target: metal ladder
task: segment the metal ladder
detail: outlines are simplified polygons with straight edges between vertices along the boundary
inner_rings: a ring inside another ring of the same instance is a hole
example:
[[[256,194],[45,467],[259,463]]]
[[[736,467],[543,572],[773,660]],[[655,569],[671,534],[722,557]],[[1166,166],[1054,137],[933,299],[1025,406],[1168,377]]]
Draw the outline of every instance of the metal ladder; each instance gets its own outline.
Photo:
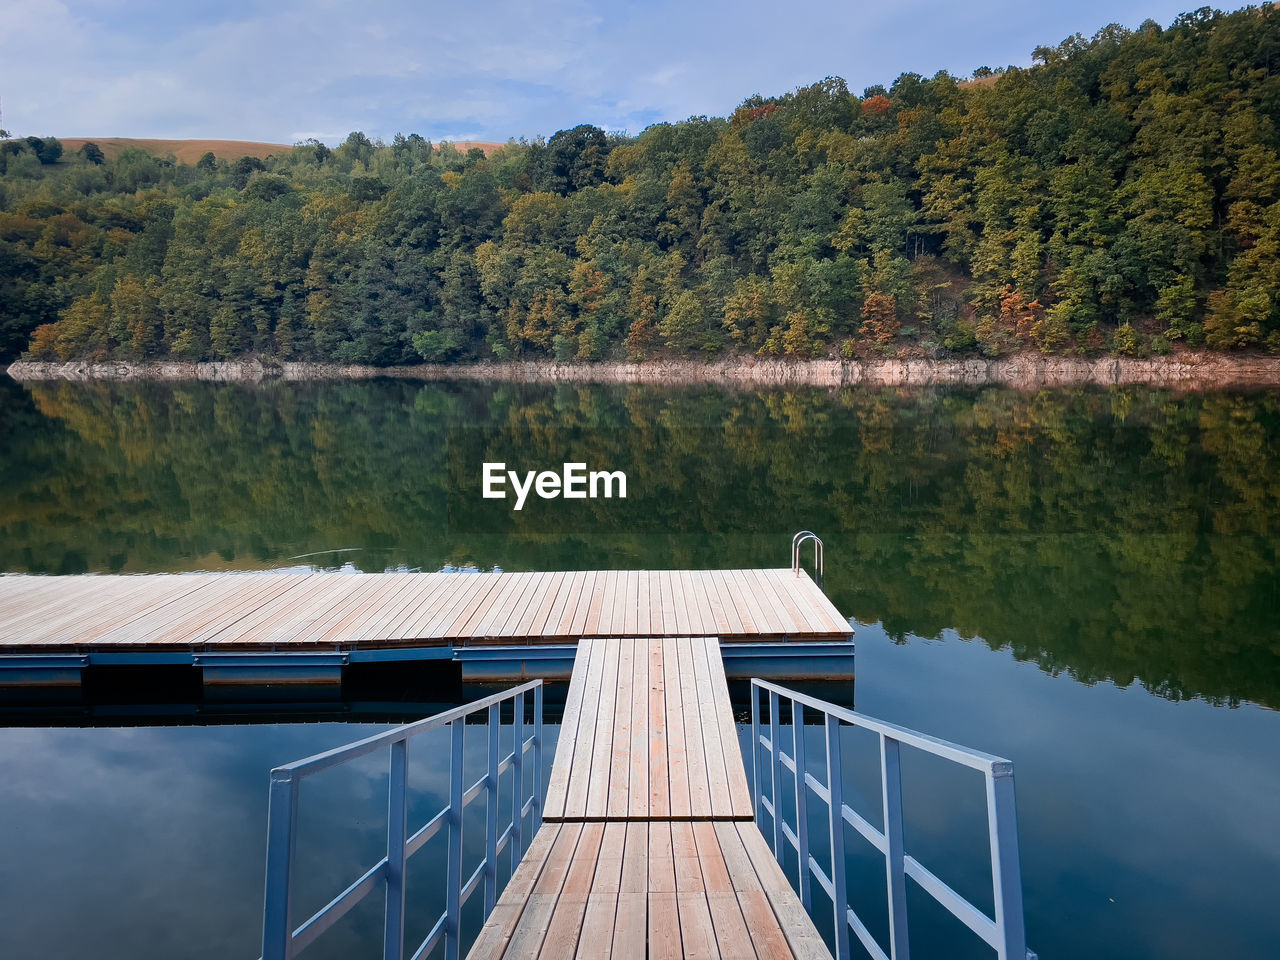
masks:
[[[824,577],[824,546],[822,541],[813,531],[803,530],[793,535],[792,548],[792,573],[798,577],[800,573],[800,554],[801,548],[805,542],[812,540],[814,544],[814,562],[820,585]]]

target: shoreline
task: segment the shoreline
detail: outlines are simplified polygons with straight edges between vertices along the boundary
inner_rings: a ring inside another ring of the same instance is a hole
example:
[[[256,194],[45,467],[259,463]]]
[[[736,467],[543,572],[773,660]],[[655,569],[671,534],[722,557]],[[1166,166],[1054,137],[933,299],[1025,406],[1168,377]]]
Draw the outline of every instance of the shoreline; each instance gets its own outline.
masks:
[[[708,383],[742,386],[819,387],[869,386],[1004,385],[1022,389],[1084,385],[1148,385],[1194,390],[1280,386],[1280,357],[1185,352],[1157,358],[1089,358],[1047,357],[1024,354],[992,359],[785,360],[744,357],[706,362],[691,360],[658,360],[639,363],[562,363],[551,361],[515,361],[387,367],[301,362],[226,361],[222,362],[71,362],[17,361],[7,368],[8,375],[19,382],[61,380],[67,381],[138,380],[236,382],[347,380],[387,377],[428,381],[465,379],[516,382],[643,383],[685,385]]]

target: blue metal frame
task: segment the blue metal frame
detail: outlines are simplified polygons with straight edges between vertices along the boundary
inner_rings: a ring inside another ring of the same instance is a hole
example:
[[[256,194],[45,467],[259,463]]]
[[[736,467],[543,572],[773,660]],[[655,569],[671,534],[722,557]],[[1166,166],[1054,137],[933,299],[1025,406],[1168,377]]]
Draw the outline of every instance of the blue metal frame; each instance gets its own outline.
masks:
[[[1036,956],[1026,949],[1012,762],[875,719],[759,679],[752,679],[751,695],[752,788],[758,826],[767,812],[773,827],[766,836],[778,861],[783,863],[784,841],[797,852],[799,893],[804,907],[811,912],[811,881],[815,881],[834,905],[836,957],[841,960],[851,957],[850,929],[875,960],[909,960],[905,878],[909,877],[995,950],[1000,960],[1019,960]],[[900,749],[903,744],[983,772],[985,778],[995,913],[993,920],[904,851]],[[890,945],[887,955],[848,903],[843,824],[848,823],[885,856]],[[842,801],[840,724],[845,723],[879,734],[884,832],[878,830]],[[828,877],[809,851],[807,803],[810,792],[827,806],[832,876]],[[820,781],[807,770],[803,734],[804,710],[813,709],[824,715],[826,783]],[[780,791],[784,767],[793,773],[797,822],[794,830],[781,815]],[[792,708],[791,754],[784,753],[780,730],[780,705],[785,699]],[[769,798],[761,792],[760,746],[768,755]],[[768,737],[761,732],[760,693],[769,695]]]
[[[446,960],[458,960],[461,945],[460,910],[483,880],[486,918],[497,898],[497,858],[510,843],[513,870],[524,851],[523,819],[531,817],[530,838],[541,824],[542,809],[543,687],[539,679],[481,700],[275,769],[271,773],[262,960],[289,960],[337,922],[370,892],[385,886],[384,960],[404,960],[404,876],[408,858],[439,832],[447,828],[446,908],[411,957],[420,960],[443,941]],[[295,928],[291,908],[292,872],[295,856],[299,788],[304,778],[369,754],[389,746],[390,768],[386,856],[315,914]],[[407,825],[407,765],[409,740],[419,734],[446,726],[450,728],[451,760],[449,803],[411,836]],[[486,796],[486,856],[465,884],[461,876],[463,811],[482,793]],[[488,758],[486,773],[467,789],[463,785],[463,754],[466,717],[487,711]],[[499,709],[509,699],[514,702],[514,749],[505,757],[499,758]],[[513,772],[511,820],[498,835],[499,778],[509,769]],[[525,739],[525,696],[533,692],[534,733]],[[527,799],[524,754],[533,749],[532,793]]]

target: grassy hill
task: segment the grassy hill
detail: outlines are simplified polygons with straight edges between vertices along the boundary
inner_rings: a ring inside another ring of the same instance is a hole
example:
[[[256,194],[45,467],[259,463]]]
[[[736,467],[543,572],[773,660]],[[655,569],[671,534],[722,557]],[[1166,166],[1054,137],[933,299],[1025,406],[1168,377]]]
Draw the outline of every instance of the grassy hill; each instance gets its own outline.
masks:
[[[195,163],[207,152],[212,152],[217,158],[229,160],[245,156],[253,156],[263,160],[268,156],[289,152],[293,149],[291,145],[235,140],[189,139],[81,138],[60,138],[66,153],[78,151],[86,142],[96,143],[108,159],[115,158],[128,149],[140,149],[154,155],[162,157],[171,154],[177,159],[189,163]]]
[[[289,152],[294,148],[290,145],[262,142],[234,140],[192,139],[84,138],[60,138],[66,153],[75,153],[87,142],[96,143],[108,159],[114,159],[128,149],[140,149],[155,156],[162,157],[172,154],[177,160],[194,164],[207,152],[212,152],[218,159],[233,160],[243,156],[251,156],[263,159],[270,156]],[[452,144],[462,153],[476,146],[489,155],[505,144],[475,141],[459,141]]]

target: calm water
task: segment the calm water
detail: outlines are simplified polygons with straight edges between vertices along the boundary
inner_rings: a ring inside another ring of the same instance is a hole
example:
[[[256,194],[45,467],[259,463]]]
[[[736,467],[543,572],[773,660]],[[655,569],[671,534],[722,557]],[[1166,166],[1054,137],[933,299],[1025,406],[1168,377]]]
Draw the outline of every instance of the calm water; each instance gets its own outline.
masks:
[[[560,569],[598,567],[785,566],[792,532],[811,527],[827,540],[827,591],[839,609],[857,620],[859,710],[1012,758],[1016,763],[1029,943],[1046,957],[1275,957],[1280,945],[1280,563],[1280,394],[1181,396],[1150,390],[1019,392],[996,390],[724,393],[719,390],[418,384],[19,386],[0,380],[0,570],[58,573],[295,567]],[[0,730],[0,956],[255,957],[260,920],[266,784],[269,767],[354,738],[371,728],[348,723]],[[925,765],[907,766],[908,850],[982,904],[981,789]],[[492,459],[524,471],[576,460],[628,472],[627,501],[532,501],[519,513],[480,497],[480,463]],[[370,769],[324,788],[323,815],[349,835],[314,872],[334,879],[315,896],[331,895],[373,859],[381,828],[380,772]],[[955,925],[912,901],[914,955],[956,957]],[[339,953],[376,938],[377,917],[354,914],[333,945]],[[850,864],[875,927],[880,890],[873,862]],[[427,748],[420,777],[426,793],[441,789]]]

